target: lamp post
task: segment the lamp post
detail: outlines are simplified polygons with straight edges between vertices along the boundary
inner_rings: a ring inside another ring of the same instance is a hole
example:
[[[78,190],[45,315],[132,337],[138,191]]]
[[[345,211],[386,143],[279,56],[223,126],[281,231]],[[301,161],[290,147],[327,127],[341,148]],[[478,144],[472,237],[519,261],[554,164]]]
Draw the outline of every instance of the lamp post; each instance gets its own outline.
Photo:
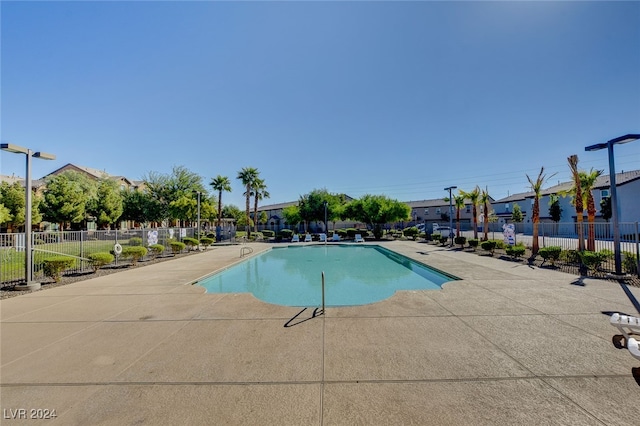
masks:
[[[450,241],[450,245],[448,246],[452,247],[453,245],[453,237],[454,233],[453,232],[452,203],[452,191],[453,189],[457,189],[457,186],[451,186],[443,189],[446,191],[449,190],[449,213],[450,225],[449,230],[450,228],[450,236],[449,234]]]
[[[327,242],[328,229],[327,216],[327,200],[323,201],[324,209],[324,213],[325,231],[326,235],[325,236],[325,246]]]
[[[589,152],[604,149],[606,148],[608,152],[609,168],[611,193],[610,194],[612,213],[613,226],[614,248],[615,275],[622,276],[620,241],[619,220],[619,206],[617,200],[617,194],[613,148],[614,145],[628,143],[640,139],[640,134],[628,134],[610,140],[606,142],[585,147],[585,151]]]
[[[41,284],[33,281],[32,235],[31,229],[32,225],[32,207],[31,203],[32,199],[31,164],[31,157],[51,160],[55,160],[55,155],[49,154],[42,152],[34,152],[30,149],[8,143],[1,143],[0,149],[8,152],[26,154],[25,198],[25,234],[24,238],[25,244],[25,283],[20,285],[15,286],[15,290],[36,290],[41,288]]]
[[[200,202],[201,192],[199,191],[193,191],[197,193],[197,238],[199,241],[200,237]]]

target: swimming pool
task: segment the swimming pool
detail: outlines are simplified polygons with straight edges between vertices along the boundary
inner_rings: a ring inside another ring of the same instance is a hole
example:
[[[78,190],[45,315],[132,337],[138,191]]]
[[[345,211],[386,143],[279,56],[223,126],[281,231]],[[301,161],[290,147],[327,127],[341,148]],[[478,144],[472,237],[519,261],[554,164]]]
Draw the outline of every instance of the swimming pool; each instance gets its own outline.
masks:
[[[325,306],[350,306],[367,304],[383,300],[393,295],[397,290],[440,289],[442,284],[459,278],[442,273],[382,247],[374,245],[312,245],[300,247],[277,247],[195,283],[205,288],[208,293],[234,293],[249,292],[259,299],[272,304],[303,307],[322,306],[321,273],[325,272]]]

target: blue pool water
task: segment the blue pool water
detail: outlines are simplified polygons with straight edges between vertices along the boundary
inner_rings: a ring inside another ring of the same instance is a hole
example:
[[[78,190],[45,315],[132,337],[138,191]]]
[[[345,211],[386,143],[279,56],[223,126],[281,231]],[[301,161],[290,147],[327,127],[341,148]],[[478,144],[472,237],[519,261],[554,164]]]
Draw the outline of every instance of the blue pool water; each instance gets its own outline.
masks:
[[[256,297],[266,302],[280,305],[305,307],[322,306],[321,273],[325,272],[325,306],[347,306],[367,304],[383,300],[393,295],[397,290],[440,289],[442,284],[459,278],[441,273],[384,248],[372,245],[311,245],[302,247],[287,247],[275,248],[202,280],[196,284],[204,287],[208,293],[233,293],[250,292]]]

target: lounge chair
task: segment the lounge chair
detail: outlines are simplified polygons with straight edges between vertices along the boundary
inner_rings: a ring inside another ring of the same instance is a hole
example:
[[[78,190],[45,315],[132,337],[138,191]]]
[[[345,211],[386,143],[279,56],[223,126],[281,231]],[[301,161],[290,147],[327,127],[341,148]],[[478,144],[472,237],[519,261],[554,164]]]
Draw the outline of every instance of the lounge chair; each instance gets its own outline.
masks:
[[[332,239],[332,241],[340,241],[340,236],[339,234],[334,232]]]
[[[300,235],[296,234],[292,236],[291,242],[297,242],[301,241],[299,240],[299,236]]]
[[[319,241],[322,242],[326,242],[327,240],[327,235],[325,233],[321,233],[320,235],[319,233]]]
[[[355,234],[355,241],[356,243],[360,242],[364,242],[365,241],[362,237],[361,234]]]
[[[633,356],[639,360],[640,360],[640,341],[636,340],[636,339],[632,337],[628,339],[627,347],[632,356]]]
[[[312,241],[312,237],[310,233],[309,235],[308,232],[305,236],[304,242],[310,242]]]
[[[623,315],[618,313],[614,313],[610,319],[610,323],[620,331],[624,336],[627,342],[630,340],[630,335],[634,334],[636,335],[640,335],[640,317],[636,317],[627,315]]]

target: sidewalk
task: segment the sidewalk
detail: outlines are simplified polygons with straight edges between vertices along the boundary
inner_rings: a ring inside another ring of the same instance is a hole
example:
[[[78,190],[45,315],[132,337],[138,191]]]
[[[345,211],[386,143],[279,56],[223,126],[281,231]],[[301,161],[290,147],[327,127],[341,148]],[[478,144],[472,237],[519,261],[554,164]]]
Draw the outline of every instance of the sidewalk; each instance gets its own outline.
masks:
[[[640,416],[640,361],[611,343],[617,330],[609,325],[607,312],[638,313],[619,284],[576,276],[409,241],[383,242],[386,247],[462,278],[435,291],[404,291],[381,303],[349,308],[328,308],[325,315],[312,317],[313,310],[265,304],[249,294],[208,294],[190,282],[240,260],[240,246],[219,247],[207,252],[0,301],[2,425],[31,424],[54,409],[56,417],[45,424],[77,425],[180,424],[274,425],[471,424],[581,424],[636,425]],[[271,247],[267,244],[254,243],[254,254]],[[640,300],[640,288],[629,288],[632,296]]]

